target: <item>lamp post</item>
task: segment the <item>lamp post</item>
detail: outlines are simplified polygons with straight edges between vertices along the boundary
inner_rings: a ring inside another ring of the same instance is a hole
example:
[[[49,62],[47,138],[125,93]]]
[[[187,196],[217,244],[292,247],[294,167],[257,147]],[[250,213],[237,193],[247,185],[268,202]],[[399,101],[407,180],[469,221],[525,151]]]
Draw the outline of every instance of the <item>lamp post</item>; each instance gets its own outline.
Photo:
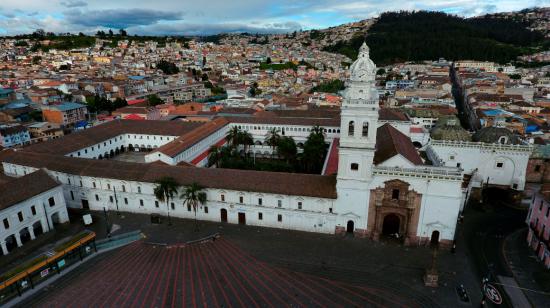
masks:
[[[120,215],[118,204],[118,199],[116,193],[116,189],[114,185],[113,184],[113,189],[115,202],[117,214],[117,216],[121,216]]]
[[[169,199],[167,197],[167,211],[168,221],[168,225],[170,226],[172,225],[171,221],[170,212],[169,206],[170,207],[169,203]]]
[[[104,215],[105,216],[107,233],[107,237],[110,238],[111,234],[110,233],[110,229],[108,215],[105,207],[103,207]]]
[[[46,220],[48,228],[48,231],[50,231],[55,228],[53,228],[53,222],[51,227],[50,225],[49,220],[49,219],[45,204],[43,203],[45,202],[42,202],[44,213],[45,217],[46,215]]]

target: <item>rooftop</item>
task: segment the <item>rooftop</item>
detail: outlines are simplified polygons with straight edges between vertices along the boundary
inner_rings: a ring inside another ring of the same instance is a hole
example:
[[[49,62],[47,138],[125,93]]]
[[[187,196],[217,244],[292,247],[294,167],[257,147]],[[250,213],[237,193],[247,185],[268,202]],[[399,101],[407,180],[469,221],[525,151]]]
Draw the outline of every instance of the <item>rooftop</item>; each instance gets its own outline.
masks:
[[[3,177],[4,182],[0,182],[0,201],[0,210],[2,210],[26,200],[61,185],[55,181],[43,170],[39,170],[37,171],[19,178],[14,178],[10,181]]]

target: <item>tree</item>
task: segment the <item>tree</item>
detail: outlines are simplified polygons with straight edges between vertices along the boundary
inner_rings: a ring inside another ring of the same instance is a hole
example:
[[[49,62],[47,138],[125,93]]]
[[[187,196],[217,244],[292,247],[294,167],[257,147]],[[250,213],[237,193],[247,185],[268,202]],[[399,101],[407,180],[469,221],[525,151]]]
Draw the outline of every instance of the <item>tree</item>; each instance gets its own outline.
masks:
[[[251,134],[249,132],[245,131],[241,131],[239,134],[238,138],[239,144],[242,144],[244,148],[245,157],[248,153],[248,150],[249,146],[254,144],[253,138]]]
[[[127,36],[127,34],[126,30],[122,29],[119,29],[119,34],[122,38],[123,37]]]
[[[317,92],[333,93],[337,93],[342,90],[345,89],[345,84],[342,80],[336,79],[328,81],[327,81],[320,84],[314,87],[310,90],[310,93]]]
[[[280,139],[277,146],[277,153],[279,157],[283,159],[288,163],[296,158],[297,152],[297,147],[295,142],[293,138],[291,137],[285,136]]]
[[[269,57],[267,57],[266,62],[266,64],[271,64],[272,62],[271,58]]]
[[[197,217],[197,210],[198,204],[206,204],[207,198],[207,194],[202,190],[205,188],[196,182],[193,182],[192,184],[186,187],[180,197],[180,198],[184,199],[184,203],[192,206],[194,212],[195,228],[196,232],[198,230]]]
[[[212,145],[209,150],[208,159],[208,163],[210,166],[215,165],[217,169],[218,168],[220,167],[221,153],[220,149],[218,146],[214,145]]]
[[[235,126],[231,128],[225,138],[227,142],[229,145],[230,146],[234,148],[238,146],[239,142],[240,130],[237,126]]]
[[[32,60],[32,64],[36,64],[35,65],[40,63],[42,59],[42,57],[40,56],[33,56]]]
[[[324,162],[324,158],[326,154],[326,146],[323,129],[317,125],[312,128],[309,136],[304,144],[304,148],[303,157],[305,166],[307,171],[313,173],[320,173]]]
[[[174,178],[170,177],[164,177],[156,181],[156,185],[154,189],[154,194],[157,199],[162,202],[166,202],[167,209],[168,223],[171,226],[171,219],[169,213],[169,201],[174,198],[174,195],[176,195],[180,186],[180,185]]]
[[[159,105],[164,103],[164,101],[159,97],[155,94],[154,94],[147,96],[147,99],[149,106],[154,106]]]
[[[112,30],[110,29],[109,28],[108,35],[110,37],[112,37],[114,34]]]
[[[207,56],[203,56],[202,65],[205,66],[207,62],[206,57]]]
[[[45,32],[44,29],[38,28],[40,29],[35,30],[32,34],[33,37],[36,38],[40,38],[40,39],[44,37],[45,36]]]
[[[160,60],[156,65],[157,68],[163,71],[164,74],[170,75],[174,74],[179,73],[179,69],[174,63],[164,60]]]
[[[271,128],[273,129],[269,130],[267,134],[265,139],[265,143],[272,147],[272,153],[275,153],[275,149],[277,146],[281,138],[276,128]]]

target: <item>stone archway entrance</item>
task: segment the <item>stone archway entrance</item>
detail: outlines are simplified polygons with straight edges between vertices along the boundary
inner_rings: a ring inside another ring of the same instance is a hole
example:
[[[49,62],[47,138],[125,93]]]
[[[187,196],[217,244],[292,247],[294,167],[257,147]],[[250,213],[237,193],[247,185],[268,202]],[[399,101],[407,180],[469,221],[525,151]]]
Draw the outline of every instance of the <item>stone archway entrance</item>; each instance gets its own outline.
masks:
[[[401,221],[398,215],[392,213],[385,216],[383,222],[382,230],[382,234],[388,236],[398,234],[400,233],[400,225]]]
[[[227,221],[227,210],[225,209],[221,209],[220,212],[221,218],[221,222],[222,222],[226,223]]]
[[[354,232],[354,222],[351,220],[347,222],[346,232],[349,234],[353,234]]]
[[[433,231],[431,236],[430,245],[433,247],[435,247],[439,245],[440,232],[436,230],[437,231]]]

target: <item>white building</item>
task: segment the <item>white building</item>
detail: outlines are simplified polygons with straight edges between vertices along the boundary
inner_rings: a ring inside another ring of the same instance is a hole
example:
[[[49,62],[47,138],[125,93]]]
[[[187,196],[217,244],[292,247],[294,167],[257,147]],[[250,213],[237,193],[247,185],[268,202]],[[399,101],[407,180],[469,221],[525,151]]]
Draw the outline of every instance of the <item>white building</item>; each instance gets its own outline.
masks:
[[[5,256],[16,247],[20,247],[37,236],[53,229],[56,224],[67,222],[69,220],[65,200],[63,194],[63,189],[61,184],[55,181],[43,170],[36,171],[18,178],[11,178],[1,175],[0,180],[0,221],[2,222],[0,228],[0,243],[1,251]]]
[[[194,123],[151,121],[137,121],[131,124],[126,121],[117,121],[44,143],[30,146],[17,151],[7,150],[0,153],[0,160],[7,175],[17,176],[46,167],[50,175],[62,184],[68,206],[98,210],[104,209],[141,213],[153,213],[188,218],[194,217],[191,207],[177,197],[167,205],[157,201],[153,193],[156,180],[169,175],[184,186],[195,182],[204,187],[208,202],[199,208],[197,215],[199,219],[332,234],[349,233],[377,240],[381,237],[398,235],[408,245],[421,245],[431,241],[450,246],[454,238],[457,218],[464,199],[461,170],[455,167],[425,165],[409,138],[410,122],[406,117],[395,121],[380,121],[378,94],[375,87],[376,67],[369,57],[369,48],[363,44],[357,61],[351,66],[351,77],[348,82],[339,120],[311,121],[300,119],[258,120],[254,117],[220,118],[202,125]],[[322,126],[329,141],[339,140],[339,148],[329,153],[326,168],[337,170],[337,177],[320,175],[174,166],[183,162],[203,167],[209,146],[225,142],[225,136],[229,128],[236,125],[252,134],[256,142],[262,142],[269,128],[278,128],[299,142],[306,137],[313,126],[318,124]],[[146,157],[146,164],[101,159],[107,153],[128,150],[130,146],[151,151]]]
[[[529,145],[521,144],[511,132],[504,128],[488,127],[480,130],[473,137],[473,141],[435,140],[431,140],[426,150],[429,159],[437,166],[449,166],[461,168],[464,173],[471,176],[470,185],[479,188],[486,184],[523,191],[525,187],[525,180],[528,161],[533,148]]]

